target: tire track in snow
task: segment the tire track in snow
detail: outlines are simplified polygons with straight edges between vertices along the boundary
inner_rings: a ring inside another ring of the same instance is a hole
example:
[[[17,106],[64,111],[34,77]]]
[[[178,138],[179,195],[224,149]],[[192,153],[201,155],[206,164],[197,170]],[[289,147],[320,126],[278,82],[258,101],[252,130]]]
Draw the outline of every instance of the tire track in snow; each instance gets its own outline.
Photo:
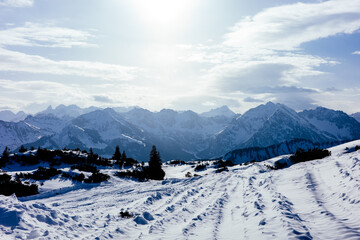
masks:
[[[232,176],[226,173],[222,173],[217,176],[221,176],[221,179],[215,179],[210,176],[207,177],[204,182],[206,188],[210,190],[208,195],[197,199],[195,199],[197,207],[195,208],[190,221],[187,225],[183,230],[184,237],[187,239],[198,239],[201,235],[201,238],[212,239],[218,239],[219,226],[223,217],[223,206],[227,203],[229,196],[228,189],[229,180],[233,178]]]
[[[279,174],[275,184],[282,189],[282,194],[287,196],[293,204],[293,209],[300,212],[299,216],[306,225],[312,235],[322,239],[333,239],[333,237],[341,235],[343,239],[359,239],[360,234],[359,229],[359,216],[356,212],[359,213],[359,207],[355,205],[348,207],[341,200],[338,196],[340,190],[346,189],[346,184],[350,183],[344,180],[344,175],[339,174],[339,169],[342,169],[340,163],[328,158],[328,161],[318,160],[297,164],[291,167],[292,176],[282,176]],[[293,181],[293,187],[281,183],[285,181]],[[351,222],[346,219],[346,215],[351,215],[353,210],[356,215],[350,216]],[[322,180],[327,179],[327,181]]]
[[[292,207],[293,203],[277,190],[275,182],[279,179],[273,180],[273,170],[250,177],[247,186],[245,183],[244,200],[245,209],[244,211],[245,239],[287,239],[291,238],[302,239],[312,239],[311,235],[307,227],[299,216],[299,213]],[[249,209],[245,206],[254,206]],[[257,228],[256,232],[253,228]]]
[[[359,225],[360,219],[358,213],[356,218],[351,218],[353,222],[348,222],[347,215],[351,214],[352,208],[347,209],[344,203],[338,203],[337,200],[339,199],[333,191],[325,191],[331,188],[321,177],[318,171],[316,175],[310,171],[305,174],[307,181],[308,185],[307,187],[312,191],[314,198],[318,205],[322,210],[320,213],[330,218],[331,222],[336,223],[336,229],[344,234],[344,239],[350,239],[352,238],[359,239],[360,233],[360,229]],[[341,194],[342,197],[346,195]]]

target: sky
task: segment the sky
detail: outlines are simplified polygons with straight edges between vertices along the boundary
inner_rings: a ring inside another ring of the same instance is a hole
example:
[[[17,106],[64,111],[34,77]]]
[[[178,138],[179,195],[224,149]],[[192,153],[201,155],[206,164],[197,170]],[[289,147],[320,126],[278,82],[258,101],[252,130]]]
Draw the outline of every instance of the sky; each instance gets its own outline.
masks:
[[[156,111],[166,108],[202,112],[226,105],[236,112],[241,113],[260,104],[270,101],[284,104],[298,111],[322,106],[351,113],[360,112],[360,0],[308,0],[304,1],[280,0],[125,0],[0,0],[0,110],[8,109],[14,111],[24,110],[29,113],[40,111],[49,106],[76,104],[81,107],[96,106],[100,107],[137,106]]]

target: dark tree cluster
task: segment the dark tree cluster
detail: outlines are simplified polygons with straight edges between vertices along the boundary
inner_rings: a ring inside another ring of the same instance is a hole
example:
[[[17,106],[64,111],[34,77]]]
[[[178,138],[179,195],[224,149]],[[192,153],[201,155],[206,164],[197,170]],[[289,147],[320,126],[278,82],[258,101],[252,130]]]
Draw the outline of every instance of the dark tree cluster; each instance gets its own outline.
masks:
[[[187,163],[185,161],[179,160],[172,160],[167,164],[172,165],[184,165]]]
[[[91,147],[89,150],[88,156],[87,154],[86,164],[93,164],[99,166],[112,166],[112,164],[110,160],[101,157],[97,154],[93,153],[93,149]]]
[[[26,196],[38,194],[38,187],[36,184],[26,185],[22,183],[19,179],[14,180],[16,181],[11,180],[11,176],[6,174],[2,174],[1,176],[0,174],[0,194],[7,196],[9,196],[15,193],[17,197],[21,197]]]
[[[142,182],[145,181],[146,181],[148,174],[148,168],[140,167],[140,168],[123,171],[120,171],[116,173],[116,176],[124,178],[131,178],[136,179]]]
[[[110,178],[110,176],[109,175],[98,172],[93,172],[91,176],[85,179],[84,180],[85,183],[100,183],[104,181],[108,181]]]
[[[316,148],[306,151],[302,150],[304,149],[298,149],[294,155],[290,156],[290,158],[289,159],[294,163],[304,162],[317,159],[321,159],[331,155],[331,152],[325,149],[321,149]]]
[[[77,181],[80,182],[84,181],[85,177],[86,176],[82,173],[78,174],[76,173],[72,173],[72,174],[64,172],[61,177],[73,180],[73,181]]]
[[[137,165],[139,166],[135,169],[125,171],[117,172],[116,175],[120,177],[125,177],[138,179],[140,181],[144,181],[148,179],[157,180],[163,180],[165,176],[165,173],[162,168],[162,161],[160,155],[155,146],[153,146],[151,151],[150,153],[149,166],[146,167],[142,165]]]
[[[137,164],[139,162],[132,158],[128,158],[125,151],[121,152],[123,153],[121,154],[119,146],[116,146],[114,154],[113,153],[112,159],[115,160],[115,164],[119,166],[119,168],[131,167]]]
[[[16,174],[16,178],[21,178],[39,180],[47,180],[51,178],[60,174],[61,174],[62,171],[52,167],[49,168],[39,167],[37,170],[32,173],[24,173],[20,172],[19,174]]]
[[[79,154],[80,150],[76,152],[75,150],[69,152],[67,149],[61,150],[53,150],[43,149],[39,147],[36,152],[30,152],[26,154],[22,153],[28,150],[20,148],[21,154],[16,153],[10,156],[8,148],[5,148],[2,158],[1,157],[0,167],[4,166],[11,160],[20,164],[23,166],[26,165],[35,165],[41,162],[48,162],[52,166],[56,166],[62,164],[70,164],[68,165],[78,164],[82,165],[87,164],[92,164],[100,166],[112,166],[112,162],[107,159],[99,157],[98,154],[94,154],[91,147],[89,155],[85,150],[81,152],[88,155],[86,157]]]
[[[199,164],[195,166],[194,171],[196,171],[196,172],[205,170],[207,166],[206,164]]]
[[[8,147],[5,147],[4,151],[3,152],[2,156],[0,160],[1,160],[0,163],[0,167],[4,167],[7,163],[9,160],[9,151]]]
[[[19,153],[23,153],[27,151],[28,151],[22,144],[18,151]]]
[[[231,167],[235,165],[231,160],[219,160],[214,163],[216,168]]]
[[[97,167],[89,164],[85,165],[75,165],[71,166],[72,171],[73,170],[78,169],[79,171],[90,172],[98,172],[98,171]]]

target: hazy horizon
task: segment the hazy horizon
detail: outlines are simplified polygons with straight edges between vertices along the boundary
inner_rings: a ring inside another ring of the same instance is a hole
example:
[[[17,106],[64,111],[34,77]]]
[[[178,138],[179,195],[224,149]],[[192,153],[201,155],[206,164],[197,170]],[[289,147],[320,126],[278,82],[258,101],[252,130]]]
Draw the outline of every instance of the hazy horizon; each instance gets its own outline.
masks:
[[[50,107],[53,109],[55,109],[60,106],[63,106],[68,107],[72,105],[73,105],[82,109],[93,108],[105,109],[108,108],[122,108],[126,111],[125,109],[129,109],[138,108],[145,109],[155,113],[164,110],[168,109],[173,110],[179,112],[192,111],[198,114],[202,114],[205,113],[224,107],[226,107],[236,114],[243,114],[249,110],[253,108],[255,108],[261,105],[264,105],[273,101],[271,101],[264,103],[260,103],[255,106],[248,109],[244,109],[246,110],[242,112],[237,112],[232,109],[228,106],[227,105],[223,105],[218,107],[211,108],[207,110],[203,111],[196,111],[192,109],[180,109],[166,108],[162,108],[159,110],[152,110],[138,106],[101,106],[103,107],[95,106],[90,106],[82,107],[75,104],[71,104],[67,105],[63,104],[54,105],[49,105],[43,109],[41,109],[38,111],[28,112],[24,110],[14,111],[10,109],[1,109],[0,107],[0,112],[8,110],[16,114],[20,112],[23,112],[27,114],[33,115],[42,112],[46,110]],[[300,112],[306,110],[310,110],[314,109],[318,107],[324,107],[322,106],[312,106],[314,107],[299,110],[295,110],[296,112]],[[358,112],[347,112],[341,109],[331,109],[337,111],[342,111],[349,115],[356,113],[360,113]],[[277,102],[273,102],[274,104],[278,104]],[[290,107],[285,104],[282,104],[288,107]],[[281,104],[283,103],[278,103]]]

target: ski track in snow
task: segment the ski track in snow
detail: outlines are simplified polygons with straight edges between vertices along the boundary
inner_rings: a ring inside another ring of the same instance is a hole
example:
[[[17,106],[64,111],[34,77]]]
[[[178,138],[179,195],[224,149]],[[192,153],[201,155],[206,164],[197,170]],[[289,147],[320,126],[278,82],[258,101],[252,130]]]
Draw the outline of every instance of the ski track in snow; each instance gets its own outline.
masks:
[[[85,188],[70,188],[54,193],[25,198],[18,200],[11,197],[0,197],[0,239],[180,239],[355,239],[360,239],[360,152],[340,153],[346,147],[340,146],[333,149],[333,155],[327,158],[294,165],[289,168],[275,171],[266,169],[263,163],[256,163],[250,166],[235,166],[228,172],[210,173],[201,177],[187,178],[174,178],[158,181],[140,182],[112,177],[110,182]],[[120,211],[129,211],[135,217],[126,219],[119,216]],[[104,170],[112,174],[114,170]]]

